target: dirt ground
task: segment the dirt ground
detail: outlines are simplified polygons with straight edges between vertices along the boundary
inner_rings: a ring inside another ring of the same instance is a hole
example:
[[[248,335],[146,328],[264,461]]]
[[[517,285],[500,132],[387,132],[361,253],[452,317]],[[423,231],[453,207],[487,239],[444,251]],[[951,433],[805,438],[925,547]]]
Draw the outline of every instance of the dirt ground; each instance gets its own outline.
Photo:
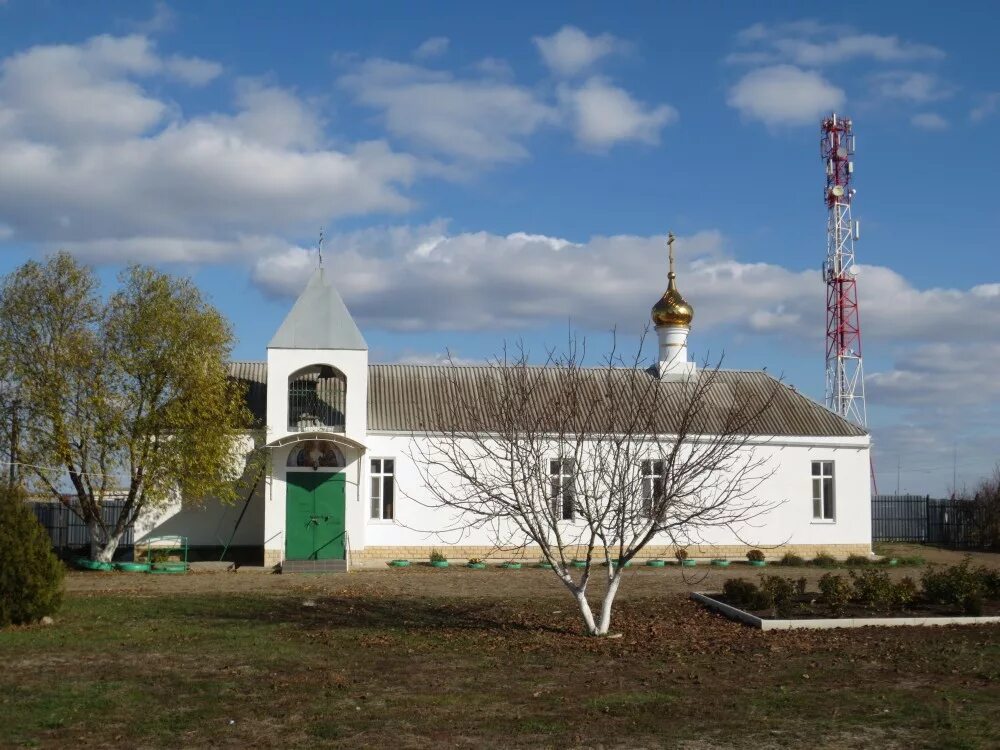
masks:
[[[67,579],[67,591],[72,594],[111,593],[154,595],[216,593],[266,593],[278,595],[304,591],[320,593],[338,592],[347,584],[381,595],[502,599],[527,596],[566,597],[566,589],[552,572],[527,566],[519,570],[507,570],[492,566],[484,570],[470,570],[458,563],[444,570],[416,563],[407,568],[362,569],[346,574],[277,574],[260,567],[241,567],[237,572],[224,572],[216,566],[209,572],[200,572],[197,563],[191,573],[183,575],[156,575],[125,573],[71,572]],[[811,586],[829,569],[771,565],[763,569],[734,564],[726,568],[715,568],[706,564],[691,568],[647,568],[639,565],[626,569],[619,595],[622,600],[697,591],[719,591],[726,579],[740,577],[756,580],[759,574],[767,573],[796,578],[805,577]],[[884,554],[901,557],[921,556],[930,564],[953,564],[961,561],[966,553],[914,545],[888,545],[883,550]],[[1000,569],[1000,554],[973,553],[973,564]],[[894,578],[917,577],[926,566],[885,568]],[[592,579],[591,591],[598,595],[603,588],[605,568],[596,568]]]
[[[67,600],[51,625],[0,629],[0,747],[87,748],[231,747],[540,748],[680,748],[694,750],[809,748],[819,750],[993,749],[1000,746],[1000,625],[870,628],[854,630],[765,632],[745,627],[706,610],[684,595],[690,589],[716,589],[727,577],[757,578],[758,568],[628,569],[613,620],[616,639],[585,638],[570,598],[550,571],[414,567],[321,575],[276,575],[258,570],[172,575],[80,572],[69,574]],[[774,566],[762,570],[814,580],[825,570]],[[955,562],[963,556],[919,548],[893,552]],[[920,575],[917,568],[891,569],[893,576]],[[976,556],[976,564],[998,565],[995,556]]]

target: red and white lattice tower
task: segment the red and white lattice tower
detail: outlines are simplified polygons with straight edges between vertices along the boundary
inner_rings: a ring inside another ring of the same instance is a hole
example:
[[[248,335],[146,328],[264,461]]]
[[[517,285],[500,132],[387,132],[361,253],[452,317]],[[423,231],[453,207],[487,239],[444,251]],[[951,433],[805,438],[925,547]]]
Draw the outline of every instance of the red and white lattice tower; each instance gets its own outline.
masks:
[[[851,206],[855,191],[850,185],[854,166],[852,159],[855,149],[855,141],[851,119],[834,114],[823,120],[821,127],[821,153],[826,169],[825,201],[828,209],[827,232],[827,253],[823,268],[824,278],[827,284],[826,405],[833,411],[863,427],[867,421],[864,386],[860,322],[857,292],[854,242],[860,237],[858,223],[852,219]]]

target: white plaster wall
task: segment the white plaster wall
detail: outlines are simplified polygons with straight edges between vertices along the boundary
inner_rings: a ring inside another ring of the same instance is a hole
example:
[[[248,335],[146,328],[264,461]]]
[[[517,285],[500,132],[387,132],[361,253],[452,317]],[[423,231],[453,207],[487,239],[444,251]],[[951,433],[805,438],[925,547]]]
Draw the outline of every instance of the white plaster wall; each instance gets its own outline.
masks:
[[[296,432],[288,430],[288,379],[291,374],[307,366],[328,364],[343,372],[347,380],[345,412],[345,435],[359,442],[364,442],[367,430],[368,351],[339,350],[282,349],[268,348],[267,428],[267,443]]]
[[[291,374],[310,365],[332,365],[346,376],[345,436],[363,445],[367,435],[368,352],[361,350],[333,350],[268,348],[267,443],[298,433],[288,428],[288,379]],[[285,539],[286,465],[289,453],[298,446],[293,445],[271,449],[271,468],[266,489],[264,526],[261,540],[266,550],[283,559]],[[346,526],[351,548],[359,548],[363,543],[365,513],[362,506],[365,500],[359,492],[362,451],[341,446],[347,463],[345,470]]]
[[[266,477],[262,477],[252,496],[246,514],[237,529],[236,522],[244,507],[244,497],[233,504],[227,504],[211,498],[201,502],[182,502],[180,497],[165,505],[148,509],[140,515],[134,526],[136,543],[150,537],[172,535],[187,536],[189,546],[219,546],[227,543],[235,528],[236,532],[232,542],[233,546],[261,546],[264,521],[264,500]],[[233,470],[242,470],[247,454],[254,448],[256,441],[252,435],[241,435],[236,438],[238,459]]]
[[[756,457],[767,460],[773,473],[755,492],[759,500],[781,503],[765,516],[742,528],[738,535],[726,529],[712,529],[691,543],[718,545],[839,544],[871,544],[869,440],[864,438],[817,438],[767,442],[753,447]],[[368,458],[382,457],[395,459],[397,487],[394,522],[377,521],[368,518],[368,460],[364,461],[361,500],[356,506],[364,515],[364,536],[352,534],[352,546],[357,549],[362,538],[365,546],[404,546],[491,545],[495,538],[489,530],[443,531],[457,526],[454,510],[435,506],[433,499],[422,485],[410,436],[378,434],[368,436]],[[814,459],[835,461],[836,489],[836,517],[833,522],[812,519],[811,463]],[[655,540],[653,544],[670,544],[669,538]]]

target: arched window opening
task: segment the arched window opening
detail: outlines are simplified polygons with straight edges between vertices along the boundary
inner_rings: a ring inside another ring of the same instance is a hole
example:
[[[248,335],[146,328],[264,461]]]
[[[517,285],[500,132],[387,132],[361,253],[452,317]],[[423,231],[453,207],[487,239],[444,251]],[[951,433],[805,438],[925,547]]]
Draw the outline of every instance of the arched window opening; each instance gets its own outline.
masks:
[[[286,465],[290,468],[311,468],[315,470],[319,468],[343,468],[346,463],[342,452],[336,445],[328,441],[310,440],[302,443],[290,451]]]
[[[346,376],[338,370],[328,365],[314,365],[298,371],[289,378],[288,396],[289,402],[289,429],[303,431],[321,429],[343,432],[345,426]]]

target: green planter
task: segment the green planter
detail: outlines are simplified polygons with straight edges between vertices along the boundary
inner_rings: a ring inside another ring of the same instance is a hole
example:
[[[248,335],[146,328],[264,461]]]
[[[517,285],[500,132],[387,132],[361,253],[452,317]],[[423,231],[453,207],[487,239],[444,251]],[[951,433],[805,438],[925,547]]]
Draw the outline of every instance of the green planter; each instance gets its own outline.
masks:
[[[662,568],[666,566],[666,562],[663,560],[656,559],[646,560],[645,565],[651,567]]]
[[[445,568],[449,567],[449,562],[446,560],[435,560],[430,562],[430,566],[437,568]]]
[[[125,572],[150,572],[151,568],[151,564],[142,562],[119,562],[114,564],[115,569]]]
[[[484,569],[487,567],[485,562],[468,562],[465,566],[471,569]]]
[[[573,559],[570,565],[575,568],[585,568],[587,563],[583,560]]]
[[[542,561],[537,564],[537,567],[541,569],[545,569],[549,570],[553,569],[553,565],[546,561]]]
[[[749,564],[754,567],[764,567],[768,564],[766,560],[749,560]]]
[[[409,560],[401,559],[395,559],[387,563],[388,566],[398,568],[407,567],[411,564]]]
[[[896,558],[892,558],[887,561],[887,565],[892,566],[898,566],[899,562]]]
[[[618,561],[612,561],[611,563],[611,567],[617,568],[621,566],[621,563]],[[629,561],[624,564],[625,568],[631,567],[633,561]],[[605,565],[606,567],[606,562]]]
[[[113,563],[97,561],[86,558],[77,557],[73,560],[75,567],[82,570],[109,571],[113,569]]]
[[[728,567],[730,564],[730,560],[720,559],[711,559],[711,566],[722,567]]]
[[[685,559],[680,562],[681,566],[686,567],[696,567],[696,561],[692,559]]]
[[[517,570],[521,569],[522,565],[520,562],[505,562],[501,563],[500,567],[504,569]]]
[[[151,568],[150,573],[171,574],[181,574],[187,572],[187,563],[175,561],[167,561],[165,562],[153,562]]]

